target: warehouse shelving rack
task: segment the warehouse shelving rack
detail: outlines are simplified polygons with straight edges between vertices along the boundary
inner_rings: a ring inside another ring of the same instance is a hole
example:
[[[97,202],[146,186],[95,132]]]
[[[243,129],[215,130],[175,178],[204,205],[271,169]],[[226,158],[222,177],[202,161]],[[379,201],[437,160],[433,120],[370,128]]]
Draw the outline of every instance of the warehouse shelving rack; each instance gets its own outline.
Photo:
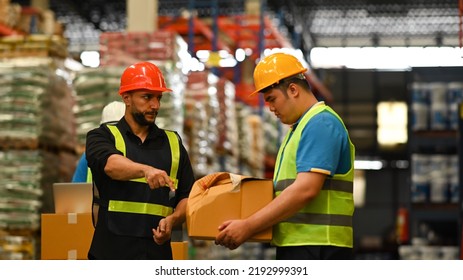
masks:
[[[456,129],[434,130],[413,130],[409,123],[409,137],[408,148],[410,156],[414,153],[420,153],[425,155],[444,154],[452,154],[458,156],[458,179],[459,197],[458,201],[429,202],[429,193],[426,201],[417,202],[413,202],[411,187],[410,190],[410,200],[408,204],[409,216],[409,233],[410,239],[408,243],[414,244],[413,238],[418,238],[418,240],[422,240],[424,232],[430,230],[441,237],[433,241],[438,243],[434,245],[431,239],[429,245],[454,246],[459,246],[459,258],[462,259],[463,209],[463,187],[462,189],[463,175],[461,164],[463,161],[463,140],[461,139],[463,131],[463,113],[462,109],[463,103],[459,103],[458,107],[458,126]],[[448,67],[438,75],[432,69],[426,68],[415,68],[411,70],[414,82],[445,82],[461,81],[461,76],[463,72],[463,68],[459,67]],[[412,112],[409,118],[412,121]]]

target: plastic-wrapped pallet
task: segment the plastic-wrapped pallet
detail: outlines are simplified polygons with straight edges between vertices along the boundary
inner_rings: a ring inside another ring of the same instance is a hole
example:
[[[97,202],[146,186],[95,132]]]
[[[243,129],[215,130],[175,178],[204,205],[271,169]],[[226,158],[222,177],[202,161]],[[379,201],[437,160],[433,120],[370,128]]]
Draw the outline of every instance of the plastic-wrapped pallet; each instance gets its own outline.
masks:
[[[46,66],[40,65],[36,67],[17,67],[14,61],[10,61],[1,63],[0,72],[0,140],[3,145],[9,145],[5,148],[25,147],[32,148],[37,148],[39,135],[41,130],[39,117],[40,101],[43,95],[47,91],[48,78],[46,74]]]
[[[76,73],[75,79],[73,80],[73,84],[75,99],[74,111],[77,125],[77,134],[79,145],[84,146],[87,132],[90,130],[99,126],[101,119],[102,108],[112,101],[120,100],[118,93],[120,76],[123,72],[124,68],[120,67],[105,67],[103,68],[87,68]]]
[[[237,117],[238,138],[240,167],[240,174],[247,174],[256,177],[264,177],[264,172],[265,139],[263,135],[264,132],[261,117],[255,112],[254,108],[248,106],[243,103],[236,103]]]
[[[219,170],[219,166],[215,152],[215,147],[217,140],[217,123],[218,105],[216,93],[213,89],[210,89],[208,81],[208,72],[191,72],[188,76],[188,80],[185,91],[185,113],[184,130],[185,136],[188,140],[188,147],[190,157],[195,174],[198,178],[208,174]]]
[[[251,169],[253,176],[260,177],[264,177],[264,172],[263,174],[264,169],[265,149],[265,143],[264,132],[262,126],[262,122],[261,117],[255,114],[247,115],[246,121],[250,127],[249,134],[251,134],[251,148],[249,151],[250,155],[249,160],[249,165]]]
[[[252,142],[252,134],[248,132],[252,131],[251,130],[249,122],[247,120],[248,116],[252,114],[252,109],[248,106],[243,103],[236,103],[237,117],[238,139],[240,170],[239,174],[255,176],[256,175],[252,173],[252,169],[250,165],[251,157],[251,153],[248,152],[251,150]]]
[[[72,152],[76,145],[75,136],[74,116],[72,112],[73,101],[66,70],[62,68],[51,58],[30,58],[26,59],[13,59],[5,60],[0,63],[0,102],[1,106],[0,121],[0,143],[4,149],[12,148],[23,149],[36,149],[40,147],[54,149],[66,149]]]
[[[62,76],[53,74],[54,72],[58,72],[51,65],[51,68],[47,70],[45,77],[48,81],[46,89],[46,93],[42,95],[40,106],[41,129],[39,139],[42,146],[52,148],[65,149],[73,152],[77,144],[75,125],[75,118],[72,109],[74,102],[71,89],[69,85],[70,81],[66,74]],[[63,70],[59,69],[61,72],[65,72]]]
[[[0,229],[9,230],[26,230],[33,231],[38,229],[40,216],[39,214],[42,204],[41,200],[43,192],[40,183],[42,176],[41,171],[43,166],[39,150],[8,150],[0,152],[0,175],[1,179],[0,188]]]
[[[207,137],[207,115],[205,110],[205,106],[202,102],[197,102],[193,99],[185,99],[185,110],[184,135],[183,141],[189,154],[194,173],[198,178],[208,174],[211,170],[210,165],[211,164],[210,157],[210,146]]]
[[[167,85],[173,92],[164,93],[161,102],[161,107],[158,115],[156,119],[156,124],[161,128],[176,131],[183,138],[184,114],[184,101],[186,78],[178,69],[168,69],[164,63],[156,63],[164,75]]]
[[[72,110],[73,102],[72,95],[70,90],[67,70],[61,66],[59,60],[46,57],[26,59],[18,58],[0,61],[0,129],[0,179],[0,245],[5,250],[4,243],[9,251],[3,251],[0,258],[15,259],[35,259],[34,249],[29,248],[34,245],[29,241],[35,238],[40,225],[40,213],[51,211],[52,198],[50,190],[53,182],[70,180],[77,158],[74,150],[76,142],[75,128]],[[28,246],[27,251],[24,246]]]
[[[239,154],[238,135],[237,120],[235,104],[235,88],[231,81],[221,78],[217,80],[215,78],[212,83],[210,82],[212,88],[217,88],[217,98],[219,106],[218,123],[218,139],[216,151],[221,163],[221,170],[225,170],[234,173],[239,173]]]
[[[166,61],[171,61],[175,62],[179,61],[178,52],[180,48],[179,41],[180,36],[174,32],[170,31],[156,31],[152,33],[142,32],[106,32],[101,34],[100,39],[100,45],[101,65],[107,66],[124,65],[129,65],[137,61],[143,60]]]
[[[2,235],[0,231],[0,260],[31,260],[35,259],[35,248],[36,244],[35,240],[32,236],[16,235]]]

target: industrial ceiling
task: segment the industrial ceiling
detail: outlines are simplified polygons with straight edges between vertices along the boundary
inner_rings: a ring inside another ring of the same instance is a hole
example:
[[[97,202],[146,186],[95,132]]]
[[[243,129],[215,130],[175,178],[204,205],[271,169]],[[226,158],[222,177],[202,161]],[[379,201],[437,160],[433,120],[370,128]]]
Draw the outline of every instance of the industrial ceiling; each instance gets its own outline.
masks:
[[[281,13],[285,24],[293,34],[300,34],[301,39],[300,44],[305,49],[323,46],[333,47],[358,46],[459,46],[460,18],[459,4],[457,0],[350,0],[346,1],[336,0],[275,0],[267,2],[270,8]]]
[[[460,19],[459,0],[314,0],[262,0],[262,10],[272,14],[282,33],[287,36],[294,46],[306,52],[315,47],[327,46],[331,47],[354,46],[459,46],[460,40]],[[84,46],[88,41],[97,41],[99,32],[124,30],[126,26],[125,10],[126,6],[126,0],[115,0],[110,2],[102,0],[82,0],[78,2],[67,0],[50,0],[50,6],[55,12],[58,19],[67,25],[67,36]],[[215,13],[219,15],[231,15],[244,14],[247,0],[158,0],[159,15],[178,15],[183,10],[194,10],[198,17],[212,17]]]

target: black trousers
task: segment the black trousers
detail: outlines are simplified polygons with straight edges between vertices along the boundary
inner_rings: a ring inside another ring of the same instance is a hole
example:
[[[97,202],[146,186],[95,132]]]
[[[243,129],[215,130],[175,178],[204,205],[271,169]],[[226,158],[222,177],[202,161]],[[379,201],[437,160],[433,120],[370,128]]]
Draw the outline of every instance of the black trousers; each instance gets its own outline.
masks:
[[[172,260],[172,252],[170,242],[170,240],[162,245],[157,245],[151,236],[145,237],[136,237],[119,235],[112,232],[108,227],[108,223],[106,215],[104,215],[104,211],[99,211],[98,222],[95,229],[91,245],[88,254],[88,259],[113,260]]]
[[[353,249],[351,248],[331,246],[288,246],[286,247],[276,247],[276,259],[279,260],[353,260]]]

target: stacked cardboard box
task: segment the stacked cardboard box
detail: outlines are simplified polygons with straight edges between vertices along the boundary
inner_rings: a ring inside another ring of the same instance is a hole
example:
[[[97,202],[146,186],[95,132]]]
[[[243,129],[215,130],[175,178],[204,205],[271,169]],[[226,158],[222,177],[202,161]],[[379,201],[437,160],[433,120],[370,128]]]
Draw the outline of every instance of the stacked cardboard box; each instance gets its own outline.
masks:
[[[49,214],[42,214],[41,229],[41,259],[46,260],[64,260],[68,259],[75,260],[80,260],[87,259],[87,255],[91,242],[93,234],[93,227],[91,213],[71,213],[63,214],[51,213]]]
[[[41,259],[46,260],[83,260],[87,259],[87,254],[91,243],[94,230],[92,220],[91,213],[75,213],[61,214],[53,213],[51,214],[42,214]],[[188,259],[188,241],[171,242],[172,251],[174,260],[184,260]]]

